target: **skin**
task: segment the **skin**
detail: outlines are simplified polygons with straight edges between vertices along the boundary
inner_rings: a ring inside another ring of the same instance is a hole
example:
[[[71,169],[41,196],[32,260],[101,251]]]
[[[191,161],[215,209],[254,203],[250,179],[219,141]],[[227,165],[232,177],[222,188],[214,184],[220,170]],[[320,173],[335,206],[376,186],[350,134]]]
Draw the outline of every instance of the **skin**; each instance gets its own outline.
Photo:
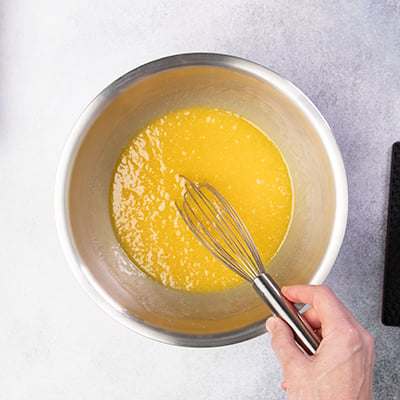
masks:
[[[287,392],[288,400],[372,400],[372,383],[373,367],[375,362],[374,341],[372,337],[354,318],[350,312],[337,298],[332,290],[325,286],[313,286],[300,285],[281,288],[282,292],[292,302],[308,304],[312,307],[302,314],[322,339],[315,355],[311,356],[301,351],[294,341],[292,332],[286,323],[276,317],[270,317],[266,323],[267,329],[271,335],[271,345],[283,369],[284,381],[280,386]]]

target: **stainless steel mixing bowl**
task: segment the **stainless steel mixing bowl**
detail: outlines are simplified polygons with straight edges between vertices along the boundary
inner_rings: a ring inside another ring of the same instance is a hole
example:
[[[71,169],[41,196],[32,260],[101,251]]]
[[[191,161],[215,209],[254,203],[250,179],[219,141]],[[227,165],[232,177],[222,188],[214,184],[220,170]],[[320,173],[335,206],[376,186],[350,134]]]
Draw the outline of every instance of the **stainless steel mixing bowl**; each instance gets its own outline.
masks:
[[[268,267],[268,271],[281,286],[299,283],[322,283],[333,266],[344,236],[348,205],[346,176],[341,155],[327,123],[309,99],[291,83],[264,67],[243,59],[217,54],[200,53],[178,55],[151,62],[126,74],[110,85],[93,100],[81,115],[70,135],[63,151],[58,170],[55,194],[56,220],[61,243],[74,274],[93,300],[114,318],[134,331],[154,339],[173,344],[189,346],[213,346],[229,344],[251,338],[265,332],[264,322],[269,312],[250,286],[245,284],[225,292],[206,294],[192,294],[169,289],[152,280],[134,266],[121,249],[114,235],[109,214],[109,191],[112,173],[119,155],[138,130],[160,115],[178,108],[203,105],[227,109],[243,116],[267,133],[284,155],[292,177],[294,194],[293,219],[284,244]]]

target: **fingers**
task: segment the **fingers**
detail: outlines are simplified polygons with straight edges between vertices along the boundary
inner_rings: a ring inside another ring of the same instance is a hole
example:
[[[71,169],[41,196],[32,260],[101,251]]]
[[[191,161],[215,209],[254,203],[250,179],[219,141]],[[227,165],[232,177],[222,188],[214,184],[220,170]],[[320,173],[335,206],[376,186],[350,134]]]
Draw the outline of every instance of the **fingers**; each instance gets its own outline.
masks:
[[[329,296],[329,304],[338,302],[338,301],[333,291],[329,287],[321,285],[294,285],[292,286],[286,286],[282,287],[282,291],[285,296],[293,302],[308,304],[315,306],[315,304],[320,298],[324,298],[324,304]]]
[[[267,331],[271,334],[271,345],[283,369],[284,373],[292,365],[299,365],[304,362],[305,354],[299,349],[294,340],[293,334],[289,326],[279,318],[275,317],[270,317],[266,322]]]
[[[321,327],[321,322],[319,317],[314,308],[311,308],[306,311],[301,313],[301,314],[307,321],[314,330],[320,329]]]
[[[353,321],[353,317],[349,311],[337,298],[333,291],[329,287],[321,285],[317,286],[313,285],[298,285],[283,287],[282,290],[283,294],[292,302],[298,302],[306,304],[310,304],[313,307],[304,314],[313,328],[317,329],[321,326],[324,326],[329,329],[329,326],[337,325],[339,320]]]

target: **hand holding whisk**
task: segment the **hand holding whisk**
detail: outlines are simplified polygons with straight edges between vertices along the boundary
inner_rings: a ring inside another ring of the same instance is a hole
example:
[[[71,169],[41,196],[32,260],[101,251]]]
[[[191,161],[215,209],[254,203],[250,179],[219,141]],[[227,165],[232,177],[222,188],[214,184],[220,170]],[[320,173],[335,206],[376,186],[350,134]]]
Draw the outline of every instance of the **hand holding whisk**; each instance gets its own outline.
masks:
[[[185,183],[185,192],[182,207],[177,206],[178,211],[189,228],[203,245],[224,264],[243,278],[251,283],[256,291],[269,307],[273,314],[284,320],[293,330],[297,343],[309,354],[314,354],[320,342],[320,339],[290,301],[283,296],[278,286],[273,280],[270,275],[266,273],[258,251],[244,223],[231,205],[217,190],[207,183],[197,185],[184,177]]]

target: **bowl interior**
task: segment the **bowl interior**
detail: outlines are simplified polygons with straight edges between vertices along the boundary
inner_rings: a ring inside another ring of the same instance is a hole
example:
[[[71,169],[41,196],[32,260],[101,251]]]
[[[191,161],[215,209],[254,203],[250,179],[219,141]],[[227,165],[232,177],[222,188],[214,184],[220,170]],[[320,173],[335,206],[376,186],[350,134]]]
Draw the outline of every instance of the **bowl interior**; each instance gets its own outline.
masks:
[[[166,341],[195,345],[213,345],[254,336],[265,330],[262,322],[270,312],[253,291],[251,285],[245,284],[224,292],[209,294],[192,294],[169,289],[150,279],[134,265],[121,249],[114,235],[109,214],[109,191],[113,169],[122,151],[138,130],[162,114],[179,108],[202,105],[228,109],[243,116],[260,128],[274,141],[286,159],[293,180],[294,200],[293,219],[285,242],[268,267],[268,271],[280,285],[314,282],[317,274],[323,267],[324,271],[317,280],[326,275],[332,265],[326,265],[326,252],[331,239],[337,204],[334,174],[327,144],[321,131],[321,126],[330,134],[324,121],[313,121],[302,108],[302,99],[297,98],[296,90],[287,83],[291,97],[271,81],[263,80],[245,71],[218,66],[200,65],[187,65],[136,76],[132,74],[116,82],[96,99],[85,112],[86,122],[77,127],[79,139],[72,154],[66,202],[71,241],[83,277],[93,286],[100,297],[121,315],[124,323],[134,329],[144,325],[149,332],[160,332]]]

